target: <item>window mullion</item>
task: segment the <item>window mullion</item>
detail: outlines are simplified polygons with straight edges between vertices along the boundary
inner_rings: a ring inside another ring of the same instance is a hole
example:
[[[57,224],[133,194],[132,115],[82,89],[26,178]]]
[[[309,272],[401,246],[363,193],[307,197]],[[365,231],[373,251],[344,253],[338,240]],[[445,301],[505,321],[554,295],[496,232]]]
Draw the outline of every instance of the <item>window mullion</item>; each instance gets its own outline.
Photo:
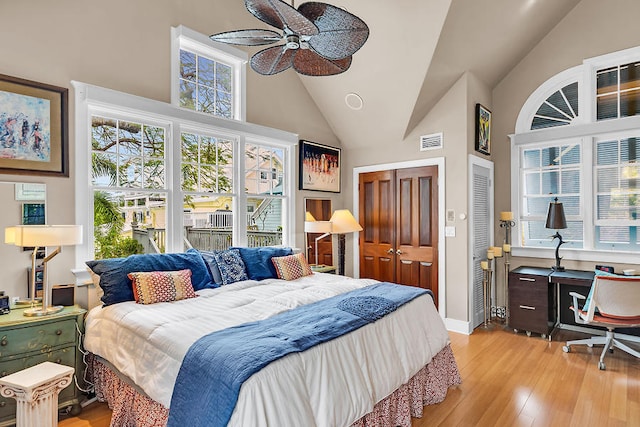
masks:
[[[595,145],[593,137],[585,137],[581,139],[582,150],[581,177],[581,209],[583,216],[583,223],[584,249],[589,250],[595,248],[595,227],[593,226],[596,215],[596,199],[595,195],[596,187],[596,172],[594,158]]]
[[[236,166],[234,169],[234,187],[233,192],[238,196],[234,198],[235,205],[233,209],[234,213],[233,242],[234,246],[247,246],[247,226],[246,222],[247,202],[247,196],[245,180],[246,174],[246,147],[245,149],[246,140],[246,136],[241,136],[234,145],[234,161]]]

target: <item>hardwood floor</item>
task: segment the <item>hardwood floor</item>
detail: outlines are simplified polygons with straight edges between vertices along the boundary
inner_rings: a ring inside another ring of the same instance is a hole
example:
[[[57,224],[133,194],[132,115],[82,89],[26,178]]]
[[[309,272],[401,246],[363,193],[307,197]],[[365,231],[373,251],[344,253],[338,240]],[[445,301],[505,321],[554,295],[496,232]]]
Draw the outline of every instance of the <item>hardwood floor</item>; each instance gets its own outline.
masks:
[[[607,371],[600,371],[597,366],[601,347],[589,349],[585,346],[574,347],[568,355],[561,350],[564,340],[584,337],[576,333],[560,331],[551,342],[534,336],[528,337],[497,326],[492,329],[479,328],[470,336],[450,333],[452,346],[463,380],[463,384],[450,390],[444,402],[426,407],[422,418],[414,420],[412,427],[447,426],[640,426],[640,361],[619,350],[605,358]],[[106,404],[95,403],[86,407],[80,416],[61,420],[59,427],[108,427],[111,414]]]

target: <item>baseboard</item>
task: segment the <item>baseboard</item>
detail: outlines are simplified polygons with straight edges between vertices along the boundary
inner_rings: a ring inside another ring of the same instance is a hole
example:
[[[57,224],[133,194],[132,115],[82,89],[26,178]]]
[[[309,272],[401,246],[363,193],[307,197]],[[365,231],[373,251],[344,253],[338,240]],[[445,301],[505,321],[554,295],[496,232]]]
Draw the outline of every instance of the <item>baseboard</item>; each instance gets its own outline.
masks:
[[[445,318],[445,325],[447,330],[453,332],[469,335],[472,333],[473,329],[471,327],[469,322],[449,318]]]

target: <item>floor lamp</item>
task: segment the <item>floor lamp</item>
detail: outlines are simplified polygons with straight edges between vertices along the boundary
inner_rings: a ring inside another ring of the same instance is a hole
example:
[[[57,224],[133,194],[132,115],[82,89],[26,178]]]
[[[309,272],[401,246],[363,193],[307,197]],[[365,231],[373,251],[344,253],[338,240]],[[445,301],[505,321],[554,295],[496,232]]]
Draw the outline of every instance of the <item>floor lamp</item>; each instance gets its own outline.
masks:
[[[82,244],[82,227],[75,225],[22,225],[18,226],[9,227],[5,229],[5,243],[12,244],[22,247],[34,247],[34,254],[41,248],[52,247],[57,247],[43,259],[43,288],[42,307],[37,307],[33,306],[25,310],[23,314],[30,317],[51,315],[60,311],[64,308],[61,306],[54,307],[50,306],[51,296],[51,289],[48,282],[48,262],[61,252],[61,247]],[[31,292],[35,304],[36,287],[35,272],[35,255],[32,255],[32,269]]]
[[[318,253],[318,241],[330,235],[332,230],[332,223],[329,221],[316,221],[315,219],[312,221],[305,221],[305,233],[324,233],[315,238],[315,266],[319,266]]]
[[[330,220],[332,224],[332,234],[338,234],[338,274],[343,275],[345,274],[345,234],[362,231],[363,229],[353,216],[350,211],[346,209],[336,210],[333,214]]]

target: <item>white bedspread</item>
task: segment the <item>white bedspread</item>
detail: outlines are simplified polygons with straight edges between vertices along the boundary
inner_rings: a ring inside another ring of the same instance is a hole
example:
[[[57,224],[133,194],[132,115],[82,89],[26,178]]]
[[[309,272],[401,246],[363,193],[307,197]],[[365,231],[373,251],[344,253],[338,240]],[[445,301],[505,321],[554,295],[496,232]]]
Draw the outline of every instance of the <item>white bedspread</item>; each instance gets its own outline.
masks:
[[[291,354],[270,364],[244,383],[229,426],[265,425],[265,420],[277,420],[277,426],[347,426],[371,411],[374,405],[405,383],[448,343],[448,334],[430,296],[426,295],[414,300],[380,320],[332,341],[316,346],[302,353]],[[336,275],[317,273],[294,281],[270,279],[259,282],[245,281],[215,289],[198,291],[198,298],[167,303],[144,305],[128,302],[92,309],[87,316],[84,345],[87,350],[107,360],[132,380],[149,396],[168,408],[174,385],[183,358],[190,346],[199,338],[211,332],[232,326],[269,317],[292,308],[375,283],[369,279],[358,280]]]

